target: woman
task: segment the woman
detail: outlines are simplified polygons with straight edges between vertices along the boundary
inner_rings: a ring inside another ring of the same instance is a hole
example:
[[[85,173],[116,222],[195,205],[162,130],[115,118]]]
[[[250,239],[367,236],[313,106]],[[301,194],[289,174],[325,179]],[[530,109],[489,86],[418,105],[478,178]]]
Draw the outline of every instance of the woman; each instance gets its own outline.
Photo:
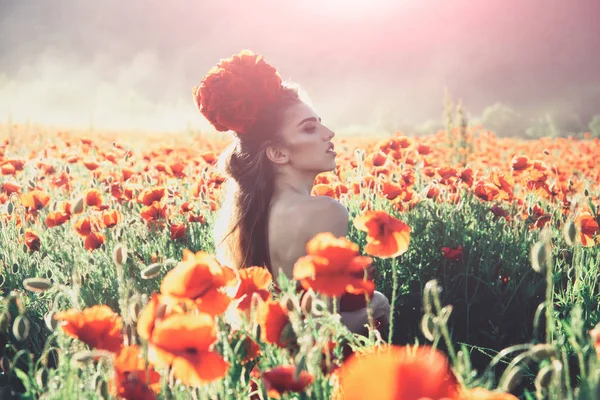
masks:
[[[331,141],[336,134],[321,123],[321,119],[307,102],[300,98],[297,88],[283,83],[277,71],[261,57],[247,50],[221,62],[208,73],[194,90],[195,99],[200,111],[219,131],[234,130],[236,139],[220,160],[220,166],[228,176],[226,196],[214,227],[217,258],[222,264],[240,268],[262,265],[270,270],[276,282],[279,272],[291,278],[295,262],[306,253],[306,243],[318,233],[330,232],[337,237],[348,235],[348,209],[331,197],[310,196],[316,175],[336,168],[334,145]],[[342,322],[353,332],[365,334],[368,321],[366,306],[348,307],[351,296],[343,296],[340,307]],[[390,311],[389,302],[381,293],[376,291],[371,302],[374,318],[386,329]]]

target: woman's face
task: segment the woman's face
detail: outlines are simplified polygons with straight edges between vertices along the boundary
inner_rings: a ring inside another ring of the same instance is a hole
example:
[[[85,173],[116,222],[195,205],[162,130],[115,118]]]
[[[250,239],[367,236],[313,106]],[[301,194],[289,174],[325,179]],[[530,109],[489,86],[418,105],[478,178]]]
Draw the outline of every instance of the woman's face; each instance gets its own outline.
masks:
[[[281,132],[285,145],[284,151],[288,161],[288,164],[299,170],[308,171],[319,173],[334,170],[336,166],[335,158],[336,154],[333,150],[333,146],[331,139],[335,136],[334,132],[321,123],[321,119],[310,106],[303,102],[300,102],[287,108],[284,113]]]

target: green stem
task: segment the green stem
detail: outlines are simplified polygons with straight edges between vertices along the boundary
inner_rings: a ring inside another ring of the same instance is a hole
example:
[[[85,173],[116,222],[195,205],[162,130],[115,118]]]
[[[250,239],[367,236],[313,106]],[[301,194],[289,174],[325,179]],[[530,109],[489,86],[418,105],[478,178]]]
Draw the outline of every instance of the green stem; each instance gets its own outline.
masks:
[[[394,321],[395,307],[397,295],[398,286],[397,265],[397,256],[392,261],[392,276],[393,284],[391,304],[390,319],[388,337],[388,344],[392,343],[393,334],[394,330]]]
[[[452,365],[458,365],[458,361],[455,349],[450,336],[446,323],[442,323],[444,324],[440,324],[440,329],[448,350],[449,356],[452,362]],[[435,308],[435,314],[440,315],[442,307],[438,293],[433,293],[433,297]],[[460,376],[457,377],[461,380]]]
[[[554,322],[552,314],[553,308],[553,263],[548,261],[546,263],[547,274],[546,272],[546,308],[545,312],[546,316],[546,343],[552,344],[553,340]]]

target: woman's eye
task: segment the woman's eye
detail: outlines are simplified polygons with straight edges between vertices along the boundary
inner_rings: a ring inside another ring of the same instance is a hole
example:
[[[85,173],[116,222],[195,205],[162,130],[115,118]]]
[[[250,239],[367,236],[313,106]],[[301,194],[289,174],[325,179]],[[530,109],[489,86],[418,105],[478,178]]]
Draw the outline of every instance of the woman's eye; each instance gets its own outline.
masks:
[[[313,132],[317,129],[316,128],[315,126],[308,126],[304,128],[304,131],[307,132]]]

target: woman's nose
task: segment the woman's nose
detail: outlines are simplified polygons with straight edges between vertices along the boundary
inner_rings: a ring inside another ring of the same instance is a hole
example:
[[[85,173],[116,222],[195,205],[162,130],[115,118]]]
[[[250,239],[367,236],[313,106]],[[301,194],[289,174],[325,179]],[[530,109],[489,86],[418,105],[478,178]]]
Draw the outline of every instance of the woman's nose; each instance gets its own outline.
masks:
[[[328,129],[330,133],[331,134],[327,135],[326,140],[328,141],[332,139],[335,135],[335,131],[334,133],[331,129],[328,128]]]

